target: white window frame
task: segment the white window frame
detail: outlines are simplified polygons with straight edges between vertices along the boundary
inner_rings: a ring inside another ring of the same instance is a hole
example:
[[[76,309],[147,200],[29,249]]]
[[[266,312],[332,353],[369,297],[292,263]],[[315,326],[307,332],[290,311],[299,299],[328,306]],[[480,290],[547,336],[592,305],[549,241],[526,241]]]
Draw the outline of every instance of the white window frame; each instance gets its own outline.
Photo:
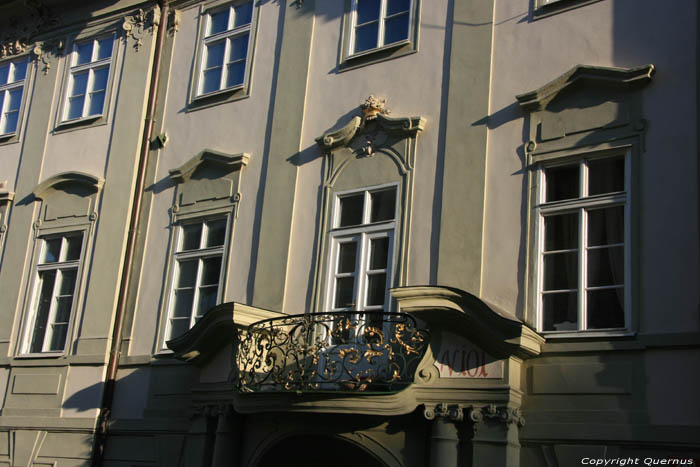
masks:
[[[377,47],[358,52],[355,52],[355,34],[357,26],[357,14],[358,0],[351,0],[350,23],[349,37],[347,53],[347,58],[350,58],[372,53],[383,49],[397,47],[410,43],[414,40],[414,34],[413,30],[415,9],[417,0],[409,0],[408,21],[408,36],[406,39],[388,44],[384,44],[384,32],[385,28],[384,24],[387,19],[386,10],[388,0],[380,0],[380,14],[377,20],[379,24],[378,27]]]
[[[77,40],[73,42],[70,57],[63,102],[59,120],[61,124],[69,124],[77,122],[94,120],[106,115],[109,101],[111,95],[110,90],[112,81],[113,65],[117,48],[117,39],[115,33],[111,33],[84,40]],[[74,75],[88,71],[88,78],[86,86],[82,110],[80,117],[69,118],[70,104],[74,82]],[[102,104],[102,111],[98,114],[88,114],[90,106],[91,100],[90,94],[94,93],[94,74],[96,69],[108,68],[107,79],[104,91],[104,100]],[[78,48],[81,45],[92,41],[92,50],[91,61],[80,65],[76,65]],[[110,56],[99,60],[97,58],[98,48],[97,46],[98,42],[107,38],[112,38],[112,48]]]
[[[197,273],[194,288],[192,307],[190,311],[188,330],[206,313],[196,315],[196,309],[198,302],[203,270],[202,261],[208,258],[221,257],[221,265],[219,273],[219,281],[217,285],[217,294],[216,303],[220,304],[224,295],[224,281],[227,264],[227,254],[231,232],[231,219],[229,215],[220,216],[188,218],[176,223],[175,241],[172,255],[171,276],[168,294],[167,319],[165,330],[165,338],[161,349],[166,350],[165,342],[181,336],[171,336],[172,328],[171,322],[175,319],[183,319],[173,317],[175,302],[175,296],[179,279],[180,262],[190,260],[198,260]],[[224,220],[226,225],[224,244],[215,247],[202,248],[208,232],[208,223]],[[181,251],[184,239],[184,227],[196,224],[202,224],[202,230],[200,238],[200,248],[195,250]]]
[[[22,341],[21,354],[27,355],[60,354],[65,353],[67,345],[71,338],[71,331],[79,297],[83,265],[86,250],[87,236],[87,230],[71,230],[58,233],[42,235],[38,240],[40,244],[36,261],[32,274],[33,280],[29,317]],[[56,303],[64,272],[68,270],[76,270],[76,275],[69,317],[66,323],[66,336],[62,349],[50,349],[49,347],[53,336],[51,327],[55,324],[57,309]],[[54,271],[58,272],[51,293],[51,303],[47,319],[41,352],[31,352],[31,346],[36,325],[37,314],[40,301],[42,282],[39,278],[40,272]],[[60,257],[57,262],[43,263],[48,241],[58,238],[61,239]],[[67,261],[65,257],[67,252],[66,238],[78,236],[82,237],[79,259]]]
[[[632,205],[631,186],[632,162],[631,151],[604,156],[592,157],[583,157],[550,163],[541,163],[537,169],[536,178],[538,188],[535,208],[536,222],[536,309],[536,321],[537,329],[549,337],[604,336],[612,334],[628,333],[631,328],[631,275],[631,219]],[[601,328],[588,329],[587,297],[586,290],[617,288],[617,286],[588,287],[586,283],[587,279],[587,267],[586,254],[588,249],[587,226],[587,209],[607,207],[624,206],[624,326],[620,328],[600,329]],[[578,255],[577,314],[578,330],[544,330],[543,296],[544,272],[543,264],[545,231],[544,220],[547,215],[571,213],[578,212],[578,242],[577,247]],[[625,190],[620,192],[588,196],[588,162],[603,159],[610,159],[623,156],[625,165],[624,181]],[[545,202],[546,184],[545,169],[561,166],[574,166],[579,166],[579,197],[571,200]]]
[[[324,310],[328,312],[345,311],[359,312],[372,311],[390,311],[391,305],[389,290],[389,285],[385,288],[384,305],[367,305],[367,298],[369,275],[385,272],[387,284],[393,284],[396,258],[395,236],[396,232],[400,194],[398,184],[387,184],[348,191],[339,192],[334,195],[333,205],[332,228],[329,233],[331,242],[329,256],[327,286]],[[371,194],[375,192],[386,191],[394,188],[395,194],[394,219],[387,221],[370,223]],[[348,227],[338,227],[340,219],[340,200],[345,197],[359,194],[364,193],[362,224]],[[389,243],[386,270],[369,270],[370,249],[371,239],[389,237]],[[355,300],[352,307],[335,308],[336,289],[336,277],[355,275],[353,295]],[[357,241],[355,273],[337,273],[339,261],[339,249],[341,244],[352,241]]]
[[[219,6],[209,9],[203,14],[205,23],[200,41],[199,59],[196,84],[195,99],[207,97],[222,93],[246,88],[249,77],[253,44],[253,25],[255,21],[256,9],[255,0],[247,1],[228,2],[225,6]],[[242,83],[226,87],[227,75],[227,65],[234,62],[227,62],[229,56],[232,40],[244,34],[248,34],[248,41],[245,62],[244,78]],[[207,56],[208,46],[221,41],[225,42],[224,54],[219,89],[203,93],[204,79],[204,74]],[[212,15],[226,9],[229,9],[228,24],[226,30],[210,35]],[[238,27],[233,27],[235,20],[235,13],[234,6],[251,3],[251,19],[249,23]]]
[[[0,86],[0,96],[1,100],[0,109],[0,139],[4,139],[13,136],[17,134],[22,122],[21,120],[26,88],[25,84],[28,80],[28,75],[31,69],[29,59],[29,57],[25,56],[19,59],[11,60],[0,63],[0,67],[7,65],[9,66],[8,73],[8,82]],[[5,127],[7,122],[6,114],[9,103],[8,97],[11,92],[21,88],[20,104],[17,111],[17,123],[15,129],[7,132]],[[10,82],[11,77],[14,79],[16,64],[24,61],[26,66],[24,77],[20,80]]]

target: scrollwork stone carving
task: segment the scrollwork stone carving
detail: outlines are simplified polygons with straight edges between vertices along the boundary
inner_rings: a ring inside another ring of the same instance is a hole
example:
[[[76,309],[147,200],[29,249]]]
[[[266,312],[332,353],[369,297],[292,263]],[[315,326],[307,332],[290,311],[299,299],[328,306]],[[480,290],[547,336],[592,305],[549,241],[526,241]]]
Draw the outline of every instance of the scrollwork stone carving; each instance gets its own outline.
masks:
[[[24,4],[29,11],[24,13],[19,17],[9,18],[7,21],[0,23],[0,31],[2,31],[0,38],[0,59],[10,57],[25,52],[30,48],[35,36],[38,34],[61,24],[61,20],[59,16],[52,12],[49,8],[45,6],[42,0],[27,0]]]
[[[125,32],[126,37],[132,37],[135,41],[133,48],[138,52],[143,44],[143,37],[146,31],[150,28],[152,33],[155,27],[159,25],[160,21],[160,8],[156,6],[153,10],[147,14],[140,8],[134,15],[126,16],[122,25],[122,28]]]
[[[430,406],[426,405],[424,408],[424,415],[426,419],[431,420],[438,418],[443,418],[448,419],[454,422],[459,422],[464,420],[464,409],[462,405],[458,404],[440,403],[434,406]]]
[[[490,404],[482,407],[471,407],[469,415],[470,420],[476,425],[486,420],[498,421],[507,425],[513,424],[517,424],[518,428],[524,426],[525,420],[518,408],[513,408],[504,406],[498,407],[494,404]]]

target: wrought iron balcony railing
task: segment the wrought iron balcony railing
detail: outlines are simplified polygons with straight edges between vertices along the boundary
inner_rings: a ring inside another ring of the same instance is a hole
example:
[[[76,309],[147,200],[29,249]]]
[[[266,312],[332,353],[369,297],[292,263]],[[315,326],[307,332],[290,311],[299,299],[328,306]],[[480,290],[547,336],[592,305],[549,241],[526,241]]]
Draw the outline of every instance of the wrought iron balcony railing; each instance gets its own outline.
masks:
[[[418,328],[414,318],[404,313],[368,312],[364,313],[332,312],[297,315],[264,320],[253,324],[239,336],[236,359],[238,389],[242,392],[274,391],[295,392],[343,391],[348,392],[392,392],[400,390],[410,384],[429,343],[429,332]]]

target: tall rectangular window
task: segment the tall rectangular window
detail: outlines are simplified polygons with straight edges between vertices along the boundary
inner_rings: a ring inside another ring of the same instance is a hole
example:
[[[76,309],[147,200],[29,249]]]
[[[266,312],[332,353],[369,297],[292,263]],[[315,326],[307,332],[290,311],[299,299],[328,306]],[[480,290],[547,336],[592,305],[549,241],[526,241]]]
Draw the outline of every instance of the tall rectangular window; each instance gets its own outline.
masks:
[[[369,189],[337,195],[333,227],[330,233],[331,243],[328,292],[326,302],[326,311],[380,311],[388,309],[389,297],[388,290],[390,286],[396,223],[396,208],[397,188],[394,186]]]
[[[104,37],[75,43],[70,57],[70,67],[65,104],[63,110],[62,121],[70,121],[102,115],[104,111],[113,53],[114,45],[114,34]]]
[[[404,42],[409,40],[412,12],[412,0],[352,0],[352,23],[349,55],[356,54],[391,45]]]
[[[253,1],[238,3],[208,12],[205,17],[206,25],[202,40],[200,66],[197,96],[205,95],[228,89],[233,89],[244,85],[246,79],[253,13]]]
[[[19,122],[20,111],[23,98],[23,94],[28,65],[28,59],[24,58],[20,60],[11,61],[0,63],[0,137],[12,135],[16,133]]]
[[[538,297],[540,331],[620,330],[629,326],[627,315],[627,263],[629,242],[628,163],[624,155],[606,158],[586,159],[558,165],[545,166],[540,169],[540,191],[537,209],[539,226]]]
[[[168,328],[166,334],[168,340],[178,337],[189,329],[210,309],[220,302],[223,263],[227,233],[227,218],[211,219],[181,224],[178,229],[173,265],[172,286],[170,297]]]
[[[56,352],[64,350],[68,333],[69,325],[75,303],[75,297],[83,247],[83,232],[76,232],[41,238],[40,254],[36,269],[35,281],[32,308],[32,323],[25,346],[25,351],[29,353]]]

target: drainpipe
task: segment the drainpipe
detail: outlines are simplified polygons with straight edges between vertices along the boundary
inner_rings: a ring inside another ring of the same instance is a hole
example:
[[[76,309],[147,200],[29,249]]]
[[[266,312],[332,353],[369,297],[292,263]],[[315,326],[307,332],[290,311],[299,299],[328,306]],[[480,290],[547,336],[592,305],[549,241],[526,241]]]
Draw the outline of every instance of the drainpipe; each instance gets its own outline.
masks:
[[[129,293],[128,286],[131,276],[136,242],[138,234],[138,221],[142,207],[147,162],[154,122],[154,116],[158,94],[157,84],[159,79],[161,60],[161,50],[167,28],[168,8],[168,0],[158,0],[158,5],[160,9],[160,21],[157,27],[157,33],[149,87],[147,98],[146,114],[143,128],[137,174],[127,235],[127,241],[120,282],[115,321],[112,331],[111,346],[101,408],[98,421],[92,465],[98,467],[102,465],[107,432],[107,424],[111,414],[122,339],[124,318],[126,313],[127,298]]]

